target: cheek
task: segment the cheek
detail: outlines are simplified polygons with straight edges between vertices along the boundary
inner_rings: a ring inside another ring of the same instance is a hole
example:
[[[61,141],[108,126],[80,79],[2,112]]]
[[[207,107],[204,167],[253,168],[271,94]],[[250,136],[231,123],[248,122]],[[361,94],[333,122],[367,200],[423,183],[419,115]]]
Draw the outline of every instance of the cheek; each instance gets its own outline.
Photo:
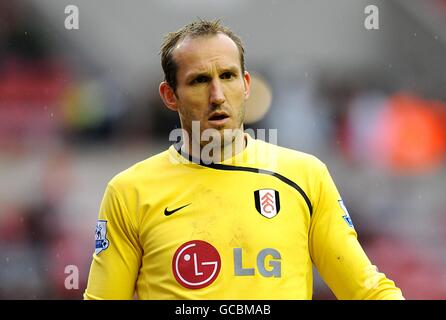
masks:
[[[198,111],[189,105],[188,106],[184,105],[179,109],[179,110],[181,117],[186,120],[190,121],[194,120],[198,120],[200,119],[200,115]]]
[[[227,89],[227,98],[228,98],[234,103],[239,103],[244,101],[245,94],[244,96],[244,94],[245,90],[243,81],[239,83],[238,82],[233,84],[229,85]]]
[[[198,90],[189,90],[186,94],[186,92],[179,93],[179,108],[180,114],[189,118],[200,118],[202,114],[206,111],[208,103],[206,97],[203,93]]]

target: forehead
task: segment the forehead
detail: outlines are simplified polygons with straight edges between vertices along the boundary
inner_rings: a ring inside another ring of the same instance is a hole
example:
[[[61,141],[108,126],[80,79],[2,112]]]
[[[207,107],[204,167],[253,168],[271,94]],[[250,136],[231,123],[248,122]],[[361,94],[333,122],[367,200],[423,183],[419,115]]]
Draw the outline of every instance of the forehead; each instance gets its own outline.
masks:
[[[175,48],[173,53],[173,57],[178,67],[178,71],[182,73],[190,71],[205,71],[211,66],[217,65],[221,67],[240,66],[240,57],[238,48],[234,41],[224,34],[219,33],[215,35],[209,35],[192,38],[193,37],[187,37],[180,42]]]

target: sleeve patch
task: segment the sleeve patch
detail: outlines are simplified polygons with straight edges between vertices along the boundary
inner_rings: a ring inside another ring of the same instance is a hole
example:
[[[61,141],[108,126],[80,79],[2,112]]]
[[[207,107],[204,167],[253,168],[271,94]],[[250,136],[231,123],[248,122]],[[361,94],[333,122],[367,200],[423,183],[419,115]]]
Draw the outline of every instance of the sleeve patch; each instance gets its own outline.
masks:
[[[109,247],[109,241],[106,237],[107,231],[107,225],[106,227],[107,221],[105,220],[98,220],[97,223],[95,231],[95,254],[97,255],[101,252],[105,250]]]
[[[344,211],[345,215],[342,216],[345,222],[352,228],[354,228],[354,226],[351,218],[345,205],[344,204],[343,200],[341,199],[342,200],[338,200],[338,202],[343,211]]]

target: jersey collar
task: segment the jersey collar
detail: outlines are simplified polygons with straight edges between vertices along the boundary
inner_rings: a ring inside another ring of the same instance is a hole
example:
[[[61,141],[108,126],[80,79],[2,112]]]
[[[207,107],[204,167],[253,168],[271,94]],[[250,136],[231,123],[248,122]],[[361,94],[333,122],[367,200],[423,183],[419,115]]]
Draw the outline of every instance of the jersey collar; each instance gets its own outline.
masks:
[[[231,165],[242,165],[247,163],[250,154],[252,154],[256,140],[251,137],[247,132],[244,135],[246,139],[246,146],[244,150],[238,154],[221,162],[217,162],[218,164]],[[189,154],[182,151],[181,149],[182,143],[173,144],[169,149],[170,159],[180,163],[187,164],[196,164],[202,166],[207,166],[211,164],[205,163],[200,159],[198,159]]]

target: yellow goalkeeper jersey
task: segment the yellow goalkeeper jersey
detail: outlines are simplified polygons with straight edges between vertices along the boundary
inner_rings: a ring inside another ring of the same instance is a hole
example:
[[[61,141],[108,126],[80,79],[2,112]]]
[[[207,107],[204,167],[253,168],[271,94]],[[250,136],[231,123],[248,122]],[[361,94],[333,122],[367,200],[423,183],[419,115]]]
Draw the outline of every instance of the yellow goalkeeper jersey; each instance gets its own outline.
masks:
[[[95,237],[95,247],[87,287],[84,294],[84,299],[132,299],[136,296],[140,299],[311,299],[313,285],[312,264],[316,266],[319,273],[338,299],[403,299],[400,289],[373,266],[360,245],[352,222],[326,166],[314,156],[270,144],[247,136],[247,146],[241,153],[220,163],[204,164],[185,157],[174,147],[143,161],[120,173],[109,182],[100,208]]]

